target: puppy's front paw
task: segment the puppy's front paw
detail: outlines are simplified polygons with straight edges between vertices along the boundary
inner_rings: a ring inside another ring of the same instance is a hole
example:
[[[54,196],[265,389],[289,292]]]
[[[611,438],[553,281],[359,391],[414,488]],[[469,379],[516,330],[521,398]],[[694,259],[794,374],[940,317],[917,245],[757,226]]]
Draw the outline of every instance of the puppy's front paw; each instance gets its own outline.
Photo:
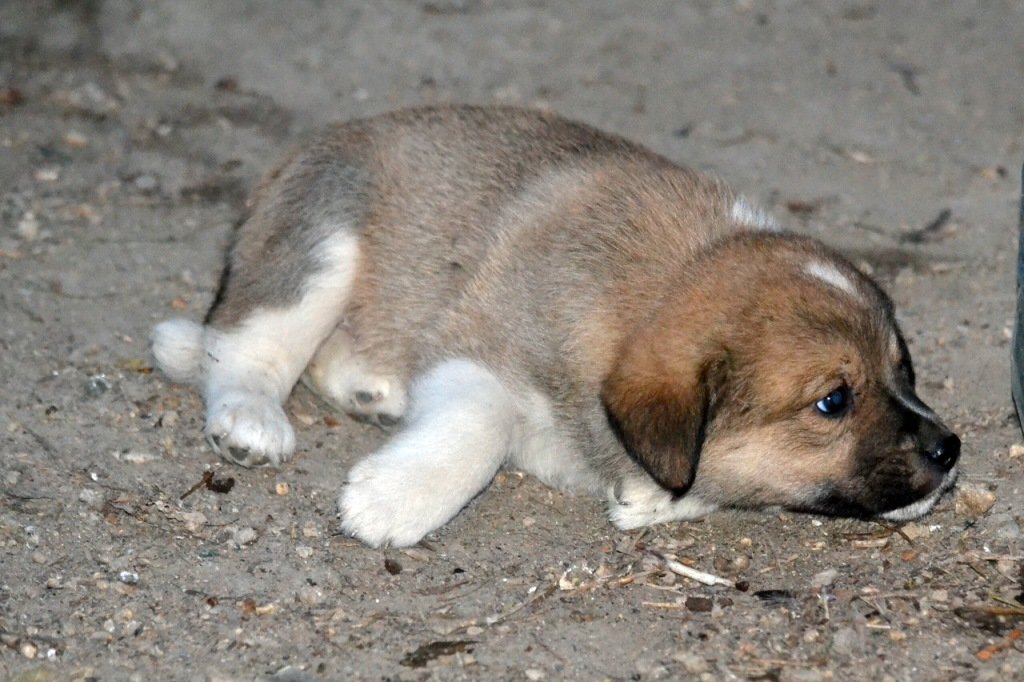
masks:
[[[269,465],[277,466],[290,458],[295,448],[295,434],[281,406],[271,397],[251,391],[235,390],[226,392],[210,399],[207,412],[206,435],[211,447],[224,458],[246,467]]]
[[[645,476],[624,477],[608,490],[608,511],[610,519],[616,527],[625,530],[678,520],[690,520],[702,517],[716,509],[717,505],[707,502],[692,494],[676,498],[650,478]]]
[[[438,520],[438,508],[444,506],[444,494],[442,490],[426,490],[422,484],[423,472],[411,471],[395,462],[378,457],[370,457],[353,467],[339,496],[338,502],[342,530],[371,546],[408,546],[416,543],[447,520],[451,514],[444,515]]]

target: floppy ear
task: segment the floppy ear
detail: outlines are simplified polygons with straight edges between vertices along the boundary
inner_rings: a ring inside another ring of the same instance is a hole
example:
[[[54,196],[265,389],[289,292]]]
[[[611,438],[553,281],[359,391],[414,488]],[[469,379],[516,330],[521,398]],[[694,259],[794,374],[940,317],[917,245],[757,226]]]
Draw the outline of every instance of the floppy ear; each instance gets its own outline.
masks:
[[[660,485],[678,495],[685,493],[693,483],[707,427],[711,417],[712,390],[709,381],[709,364],[695,359],[676,358],[674,362],[667,363],[634,348],[623,355],[602,386],[601,398],[612,429],[627,451]]]

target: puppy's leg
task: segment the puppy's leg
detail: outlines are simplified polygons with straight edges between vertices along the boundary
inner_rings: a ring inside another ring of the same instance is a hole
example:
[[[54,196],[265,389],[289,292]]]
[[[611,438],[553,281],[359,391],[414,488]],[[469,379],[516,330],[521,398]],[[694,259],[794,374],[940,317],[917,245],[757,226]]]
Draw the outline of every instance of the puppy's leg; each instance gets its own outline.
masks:
[[[205,327],[178,320],[166,321],[153,331],[153,350],[158,362],[172,378],[190,380],[202,385],[207,410],[205,431],[210,444],[219,454],[244,466],[277,465],[289,458],[295,447],[295,434],[281,406],[319,344],[336,326],[350,291],[358,255],[357,237],[342,229],[326,237],[302,258],[296,257],[289,264],[295,294],[284,297],[265,281],[273,279],[275,272],[259,273],[259,262],[241,260],[246,272],[233,271]],[[267,252],[267,259],[273,261],[275,254]]]
[[[518,413],[511,395],[489,370],[468,360],[451,360],[438,365],[413,384],[411,391],[411,406],[403,429],[381,449],[353,467],[338,498],[342,529],[370,545],[411,545],[449,520],[489,483],[512,449],[517,430]]]
[[[405,413],[407,402],[405,382],[398,374],[380,371],[367,354],[355,351],[353,338],[346,329],[339,327],[323,343],[310,363],[305,376],[307,386],[340,409],[358,419],[372,422],[383,428],[394,426]]]

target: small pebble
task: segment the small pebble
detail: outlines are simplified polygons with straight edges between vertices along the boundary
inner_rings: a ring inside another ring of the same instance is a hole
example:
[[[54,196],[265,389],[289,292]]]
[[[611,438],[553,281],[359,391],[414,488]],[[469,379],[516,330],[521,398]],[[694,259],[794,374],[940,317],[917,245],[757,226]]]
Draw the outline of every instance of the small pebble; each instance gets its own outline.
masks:
[[[78,499],[89,507],[98,510],[103,507],[105,500],[105,496],[101,491],[87,488],[80,491],[78,497]]]
[[[863,648],[863,643],[862,639],[855,629],[851,627],[844,627],[836,631],[832,638],[832,650],[835,654],[847,656],[859,653]]]
[[[19,646],[19,651],[24,658],[35,659],[38,653],[38,647],[31,642],[24,642]]]
[[[27,211],[17,225],[16,231],[19,237],[26,241],[35,241],[39,236],[40,227],[39,222],[36,218],[34,212]]]
[[[91,398],[97,398],[108,392],[112,385],[104,375],[100,374],[98,375],[90,376],[86,381],[84,385],[84,389],[87,396]]]
[[[697,675],[709,671],[709,665],[704,657],[689,651],[681,651],[675,653],[672,658],[681,664],[684,670],[691,675]]]
[[[324,596],[323,592],[319,588],[311,586],[301,588],[297,595],[298,601],[304,605],[304,606],[312,608],[322,603]]]
[[[426,563],[431,560],[431,554],[428,552],[418,548],[412,547],[414,548],[406,548],[401,550],[403,554],[417,561]]]
[[[466,635],[472,637],[477,637],[484,633],[484,628],[477,626],[471,626],[466,629]]]
[[[713,608],[713,601],[711,598],[695,596],[686,597],[685,604],[688,611],[695,612],[711,612]]]
[[[63,137],[64,143],[69,147],[75,149],[81,149],[87,147],[89,143],[88,138],[83,134],[77,131],[72,130],[67,132]]]
[[[295,549],[296,554],[303,559],[307,559],[313,556],[314,552],[313,548],[305,545],[298,545]]]
[[[207,523],[207,518],[202,512],[196,511],[191,511],[187,512],[181,512],[175,516],[183,523],[189,532],[194,534],[200,531]]]
[[[128,463],[137,464],[141,464],[153,461],[159,460],[160,456],[154,453],[130,450],[120,455],[119,459]]]
[[[958,486],[954,506],[954,510],[957,515],[972,519],[980,518],[993,507],[996,501],[995,495],[986,488],[980,485],[971,483],[963,483]]]
[[[34,552],[31,558],[34,563],[42,565],[48,563],[48,558],[43,553],[39,552]]]
[[[546,673],[542,670],[529,668],[523,671],[526,678],[532,682],[537,682],[546,678]]]
[[[290,491],[290,485],[286,482],[279,482],[275,484],[275,493],[279,496],[287,496]]]
[[[838,571],[835,569],[828,569],[817,574],[812,578],[811,583],[812,587],[819,588],[832,585],[838,575]]]
[[[36,170],[33,175],[34,179],[38,182],[56,182],[60,176],[60,169],[56,167],[44,167]]]
[[[118,575],[118,580],[122,583],[129,585],[136,585],[139,581],[139,576],[137,573],[128,571],[121,571]]]
[[[909,522],[900,527],[901,533],[912,541],[928,536],[931,532],[927,526],[913,522]]]
[[[734,575],[749,569],[751,561],[749,556],[741,554],[731,558],[724,555],[718,555],[713,560],[713,566],[716,571],[730,575]]]
[[[317,677],[308,672],[292,666],[286,666],[271,675],[267,678],[273,682],[315,682]]]
[[[1009,456],[1015,459],[1024,458],[1024,444],[1020,443],[1016,443],[1011,445],[1009,449]]]
[[[159,188],[159,182],[153,175],[147,174],[137,176],[133,183],[138,190],[144,193],[148,193],[153,192]]]
[[[26,535],[26,539],[29,545],[36,548],[40,543],[40,536],[39,527],[32,525],[28,525],[23,528]]]
[[[258,534],[256,530],[250,527],[242,527],[235,530],[233,534],[233,542],[240,547],[251,544],[258,539]]]

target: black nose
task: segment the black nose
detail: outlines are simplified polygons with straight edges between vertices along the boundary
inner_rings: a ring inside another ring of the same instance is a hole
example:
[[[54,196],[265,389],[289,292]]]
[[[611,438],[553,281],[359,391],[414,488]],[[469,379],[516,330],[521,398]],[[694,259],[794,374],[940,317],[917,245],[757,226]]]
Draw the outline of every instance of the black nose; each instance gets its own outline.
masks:
[[[952,468],[958,459],[960,452],[961,443],[959,438],[954,434],[949,434],[942,437],[933,444],[925,453],[929,459],[947,471]]]

